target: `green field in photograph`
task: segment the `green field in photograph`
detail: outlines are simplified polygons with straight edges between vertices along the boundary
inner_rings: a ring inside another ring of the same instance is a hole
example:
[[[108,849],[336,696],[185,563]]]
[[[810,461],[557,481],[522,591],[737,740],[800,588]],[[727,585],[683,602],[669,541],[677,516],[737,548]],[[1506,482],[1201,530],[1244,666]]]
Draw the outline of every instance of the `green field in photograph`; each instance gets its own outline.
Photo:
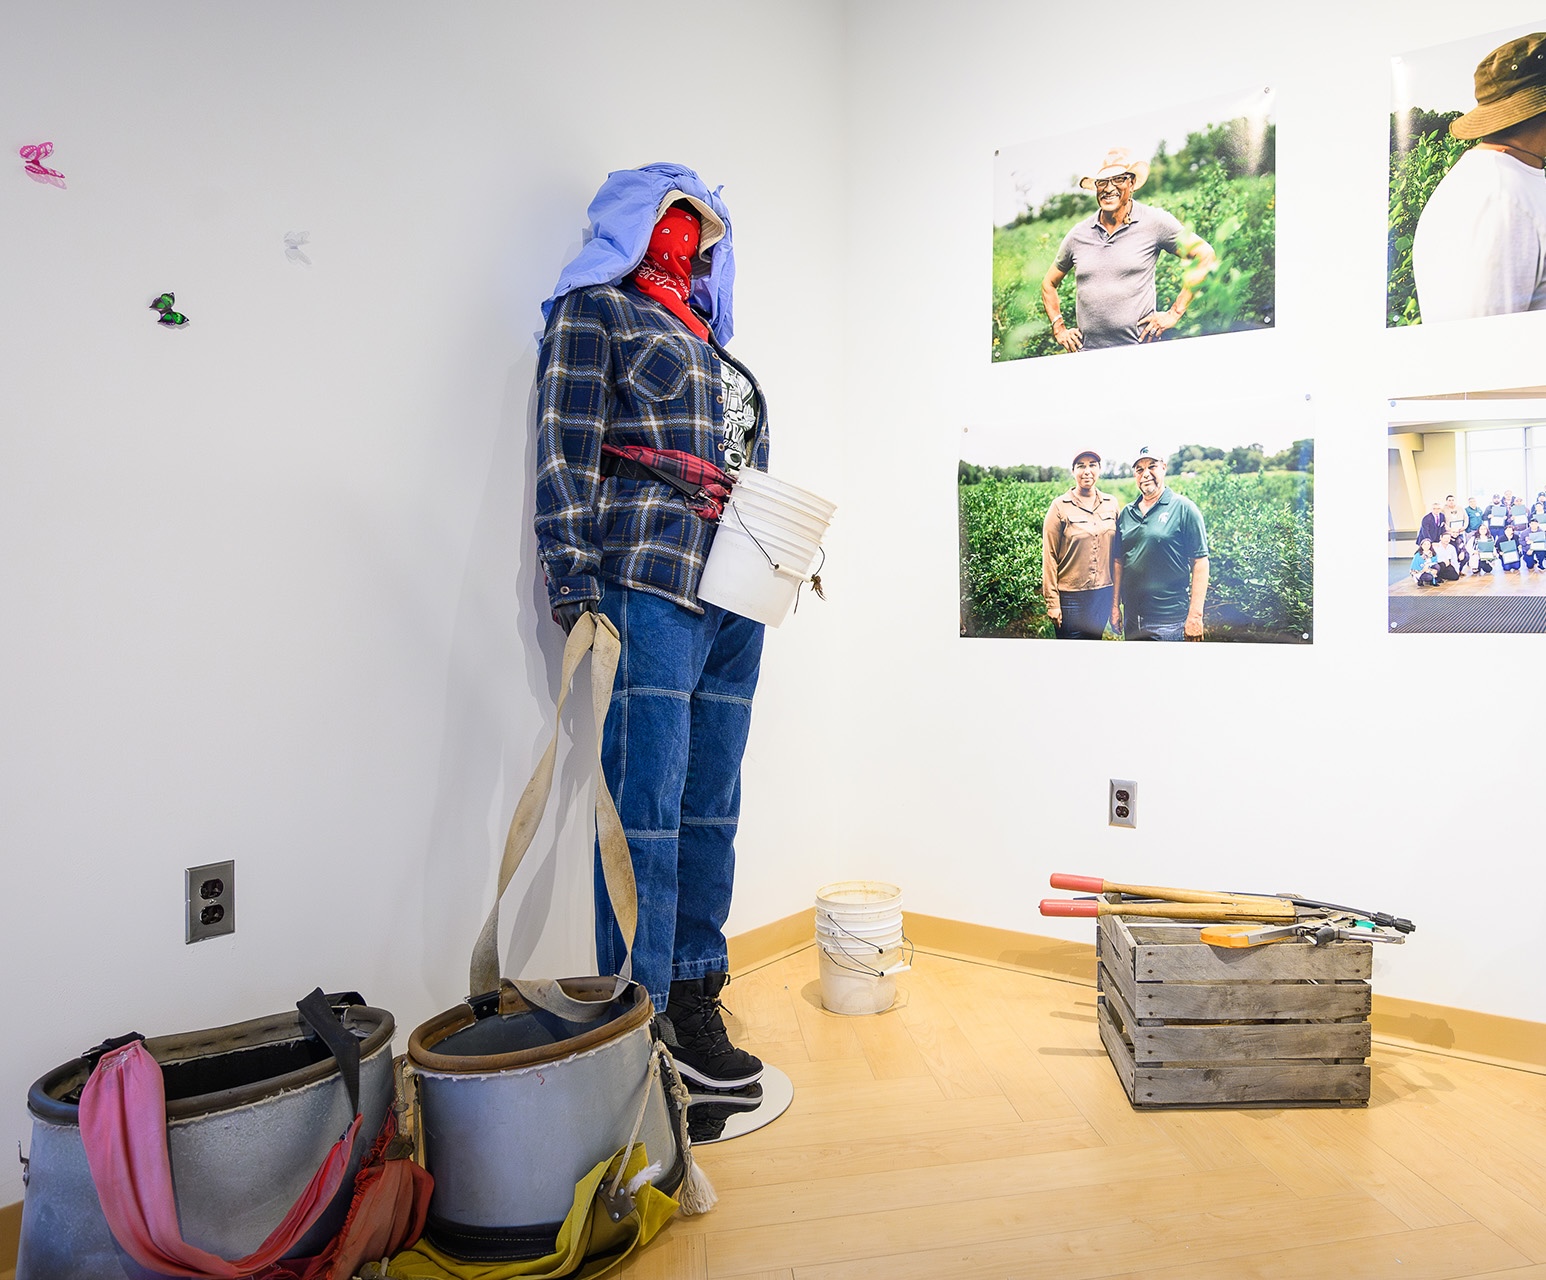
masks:
[[[1210,552],[1209,581],[1204,618],[1210,640],[1303,641],[1311,636],[1313,616],[1313,471],[1265,471],[1243,474],[1220,470],[1204,475],[1167,476],[1167,485],[1195,502],[1204,515]],[[970,477],[984,470],[963,464],[959,492],[962,633],[971,637],[1053,637],[1042,596],[1042,522],[1053,499],[1068,490],[1068,480],[1028,481],[987,476],[973,483]],[[1134,480],[1102,479],[1100,488],[1127,503],[1137,497]]]
[[[1172,155],[1161,147],[1153,160],[1149,179],[1135,197],[1138,202],[1166,210],[1215,249],[1221,266],[1203,282],[1185,316],[1166,339],[1270,327],[1275,321],[1275,126],[1270,126],[1254,172],[1245,172],[1247,122],[1237,119],[1188,136],[1186,146]],[[1051,336],[1051,326],[1041,302],[1040,281],[1053,264],[1065,233],[1078,221],[1094,217],[1098,209],[1093,194],[1074,189],[1054,196],[994,233],[992,289],[992,357],[996,362],[1064,353]],[[1180,290],[1183,264],[1174,254],[1162,253],[1156,271],[1158,305],[1167,308]],[[1075,279],[1071,273],[1058,290],[1063,313],[1072,324],[1075,314]]]

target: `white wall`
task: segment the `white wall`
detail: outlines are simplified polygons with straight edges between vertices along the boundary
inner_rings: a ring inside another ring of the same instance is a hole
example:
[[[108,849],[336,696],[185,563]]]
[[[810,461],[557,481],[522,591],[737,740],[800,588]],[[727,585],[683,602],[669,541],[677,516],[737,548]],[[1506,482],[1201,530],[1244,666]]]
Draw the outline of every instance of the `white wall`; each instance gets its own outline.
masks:
[[[1002,927],[1088,940],[1087,923],[1043,921],[1035,912],[1053,870],[1126,881],[1287,891],[1403,913],[1420,926],[1407,946],[1378,953],[1375,988],[1385,994],[1546,1021],[1534,937],[1506,907],[1546,888],[1537,787],[1525,769],[1506,765],[1479,780],[1448,753],[1498,718],[1536,724],[1546,699],[1537,681],[1467,679],[1479,660],[1501,671],[1535,663],[1540,637],[1386,636],[1387,397],[1540,383],[1545,320],[1531,315],[1386,334],[1382,326],[1390,56],[1540,17],[1538,5],[1487,0],[1459,11],[1439,4],[1115,7],[856,0],[850,25],[851,293],[851,420],[855,440],[884,441],[846,512],[851,608],[886,627],[849,704],[854,737],[849,776],[873,846],[919,910]],[[1317,596],[1314,646],[1101,646],[958,639],[955,474],[965,428],[1022,427],[1033,463],[1038,425],[1085,421],[1096,444],[1135,419],[1195,415],[1196,436],[1234,441],[1240,405],[1305,401],[1317,436]],[[1278,331],[1231,335],[1155,348],[990,366],[987,361],[992,153],[995,148],[1257,86],[1278,88]],[[1139,781],[1139,830],[1104,826],[1108,778]]]
[[[1510,898],[1543,888],[1526,775],[1476,795],[1417,760],[1420,735],[1466,724],[1468,707],[1535,720],[1543,696],[1525,680],[1445,695],[1430,680],[1483,652],[1525,664],[1538,639],[1384,636],[1384,397],[1539,382],[1539,331],[1504,319],[1458,333],[1380,331],[1388,54],[1535,16],[1525,4],[1302,6],[1294,12],[1202,6],[1189,33],[1148,5],[1105,10],[1106,49],[1080,7],[885,2],[724,4],[674,46],[645,5],[39,3],[7,8],[12,58],[0,88],[10,147],[52,138],[68,190],[40,187],[0,164],[0,372],[0,847],[8,1052],[0,1070],[0,1139],[25,1138],[24,1089],[40,1073],[111,1032],[185,1029],[280,1008],[314,985],[359,987],[409,1027],[463,995],[466,954],[488,902],[495,853],[550,716],[559,642],[539,590],[529,523],[535,306],[581,237],[584,205],[606,170],[674,157],[723,184],[737,223],[739,351],[769,390],[779,471],[840,501],[827,576],[835,596],[771,635],[749,759],[734,932],[795,912],[824,880],[860,874],[896,878],[913,909],[1015,929],[1089,937],[1034,914],[1051,870],[1330,895],[1408,913],[1421,931],[1377,971],[1383,992],[1546,1020],[1528,929],[1457,909],[1462,874]],[[1193,387],[1199,416],[1257,396],[1313,402],[1318,450],[1318,610],[1314,647],[1073,646],[957,639],[954,470],[964,426],[1075,417],[1161,380]],[[1260,81],[1280,86],[1280,329],[1078,362],[985,363],[991,159],[994,146]],[[511,970],[546,974],[590,967],[583,802],[574,767],[562,775],[563,834],[541,834],[506,915]],[[229,855],[239,862],[241,927],[234,939],[182,945],[181,869]],[[1143,822],[1137,833],[1102,826],[1107,777],[1139,779]],[[194,324],[162,332],[144,303],[171,287]],[[284,260],[283,232],[310,231],[310,269]],[[792,261],[788,246],[814,223],[830,241]]]
[[[26,1136],[25,1089],[36,1076],[111,1033],[185,1030],[281,1009],[315,986],[360,989],[408,1029],[466,994],[467,956],[491,896],[494,858],[550,720],[561,635],[548,617],[531,535],[532,388],[539,303],[582,238],[585,206],[608,170],[677,159],[722,184],[736,223],[740,277],[736,349],[766,384],[786,473],[841,498],[841,312],[784,260],[787,227],[842,203],[839,13],[819,3],[783,3],[775,25],[756,6],[719,5],[693,30],[635,4],[123,3],[6,5],[10,65],[0,85],[8,164],[1,163],[0,526],[0,962],[10,1043],[0,1067],[0,1152]],[[808,898],[834,817],[837,610],[810,608],[768,643],[768,694],[757,716],[756,840],[747,841],[736,928],[791,913]],[[592,972],[588,850],[578,826],[577,769],[560,778],[568,839],[541,833],[507,909],[512,972]],[[234,855],[238,870],[238,933],[189,947],[182,942],[182,868]],[[52,139],[65,191],[27,180],[14,148]],[[193,322],[181,333],[160,329],[146,302],[168,288]],[[285,260],[285,231],[309,231],[310,268]],[[21,1197],[16,1166],[0,1163],[0,1204]]]

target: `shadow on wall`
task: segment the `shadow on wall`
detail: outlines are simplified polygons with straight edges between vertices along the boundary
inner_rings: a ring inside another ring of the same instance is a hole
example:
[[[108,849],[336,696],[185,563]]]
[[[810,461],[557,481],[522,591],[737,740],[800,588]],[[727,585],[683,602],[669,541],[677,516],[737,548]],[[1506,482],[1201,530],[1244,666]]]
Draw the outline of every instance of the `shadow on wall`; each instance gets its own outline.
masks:
[[[438,782],[421,893],[423,950],[418,969],[434,999],[449,1003],[466,995],[462,967],[491,904],[492,885],[513,809],[550,733],[562,652],[563,633],[552,623],[529,517],[534,505],[535,445],[535,346],[510,369],[488,476],[474,526],[451,636]],[[557,862],[558,843],[550,819],[540,830],[506,899],[517,906],[502,915],[503,973],[518,973],[537,947],[547,921],[564,898]],[[580,742],[559,762],[556,809],[563,815],[585,799],[586,764],[596,748],[584,698],[580,701]],[[575,734],[573,702],[565,713],[567,735]],[[595,969],[593,955],[574,969]],[[588,933],[575,947],[590,949]]]

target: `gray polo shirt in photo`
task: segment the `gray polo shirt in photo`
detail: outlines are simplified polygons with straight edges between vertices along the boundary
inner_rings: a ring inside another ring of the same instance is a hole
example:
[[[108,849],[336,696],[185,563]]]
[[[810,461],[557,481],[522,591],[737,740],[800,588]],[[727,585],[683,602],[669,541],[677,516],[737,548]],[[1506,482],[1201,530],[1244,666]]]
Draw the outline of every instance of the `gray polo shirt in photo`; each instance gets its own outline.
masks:
[[[1072,226],[1061,244],[1055,266],[1066,275],[1071,269],[1075,275],[1076,323],[1083,337],[1083,349],[1097,349],[1138,343],[1140,322],[1157,309],[1155,270],[1160,251],[1177,252],[1185,232],[1180,222],[1169,212],[1133,201],[1129,220],[1108,235],[1096,216]]]

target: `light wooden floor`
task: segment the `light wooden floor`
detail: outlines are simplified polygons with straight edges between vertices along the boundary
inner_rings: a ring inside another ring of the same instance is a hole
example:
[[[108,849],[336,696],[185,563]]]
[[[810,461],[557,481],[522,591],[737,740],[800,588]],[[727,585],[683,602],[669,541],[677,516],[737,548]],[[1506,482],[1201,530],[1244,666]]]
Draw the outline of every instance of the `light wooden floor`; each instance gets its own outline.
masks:
[[[1389,596],[1421,596],[1427,598],[1450,596],[1504,597],[1546,595],[1546,570],[1521,570],[1505,573],[1496,567],[1491,574],[1463,574],[1458,580],[1431,587],[1420,587],[1409,578],[1409,558],[1401,567],[1401,577],[1389,586]]]
[[[1195,1280],[1489,1277],[1546,1280],[1546,1076],[1375,1043],[1372,1100],[1368,1109],[1137,1113],[1125,1099],[1096,1033],[1094,989],[976,963],[919,954],[912,972],[899,977],[900,1006],[882,1015],[845,1019],[820,1009],[816,950],[808,948],[736,979],[724,994],[737,1040],[787,1071],[797,1089],[792,1109],[764,1131],[698,1151],[721,1196],[713,1213],[675,1221],[621,1273],[628,1280],[836,1280],[976,1277]]]

